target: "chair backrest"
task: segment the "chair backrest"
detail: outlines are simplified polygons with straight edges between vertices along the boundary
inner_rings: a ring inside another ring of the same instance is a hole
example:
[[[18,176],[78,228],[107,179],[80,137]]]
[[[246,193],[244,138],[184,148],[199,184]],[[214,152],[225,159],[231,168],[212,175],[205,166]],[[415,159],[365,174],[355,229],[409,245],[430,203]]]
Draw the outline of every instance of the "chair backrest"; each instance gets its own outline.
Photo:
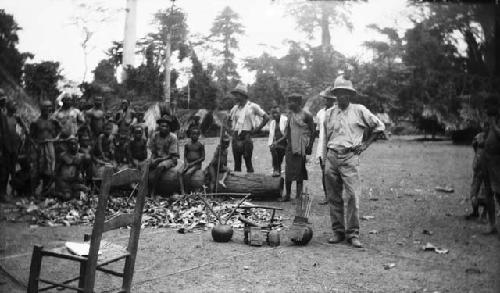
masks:
[[[110,188],[115,187],[121,187],[132,184],[137,183],[139,184],[138,189],[143,184],[142,179],[143,172],[136,169],[126,169],[116,173],[112,174]],[[104,222],[103,233],[112,230],[128,226],[132,226],[134,218],[135,210],[134,213],[124,213],[116,215]],[[144,195],[138,194],[138,197]],[[136,198],[136,203],[138,199],[140,198]],[[148,172],[145,169],[144,172]]]
[[[90,237],[90,246],[86,268],[89,275],[85,279],[85,288],[92,286],[95,280],[95,270],[97,265],[98,253],[103,233],[110,230],[125,226],[131,226],[129,241],[127,248],[128,252],[135,257],[137,250],[141,226],[141,222],[145,199],[148,190],[149,162],[143,166],[142,172],[137,170],[126,170],[113,174],[113,169],[106,166],[103,172],[101,185],[92,233]],[[128,184],[137,183],[139,183],[135,206],[133,214],[122,214],[114,217],[105,222],[105,214],[110,192],[111,186],[123,186]]]

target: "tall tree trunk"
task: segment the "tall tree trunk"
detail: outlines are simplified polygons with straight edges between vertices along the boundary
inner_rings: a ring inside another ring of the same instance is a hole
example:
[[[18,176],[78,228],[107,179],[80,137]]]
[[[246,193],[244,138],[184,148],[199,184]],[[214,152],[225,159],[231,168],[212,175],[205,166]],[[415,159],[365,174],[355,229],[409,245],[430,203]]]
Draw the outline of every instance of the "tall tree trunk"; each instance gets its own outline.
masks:
[[[486,66],[479,48],[479,45],[472,32],[470,28],[467,28],[464,33],[465,38],[464,38],[467,45],[467,65],[469,72],[473,74],[477,74],[483,76],[487,75],[487,71]]]
[[[123,52],[123,59],[122,61],[123,69],[125,69],[129,66],[134,66],[134,62],[136,39],[136,29],[137,7],[137,0],[127,0],[126,16],[124,33]],[[122,70],[122,82],[126,80],[126,70]]]
[[[85,82],[88,69],[88,53],[86,47],[83,48],[84,52],[84,68],[83,79],[82,77],[83,82]]]
[[[329,21],[329,15],[324,11],[326,10],[322,9],[321,27],[322,37],[321,35],[321,40],[322,48],[324,52],[328,52],[331,47],[331,36],[329,26],[330,22]]]
[[[170,107],[171,101],[170,90],[171,66],[170,62],[171,54],[171,37],[170,32],[168,32],[166,37],[165,56],[165,70],[164,91],[164,95],[166,104]]]

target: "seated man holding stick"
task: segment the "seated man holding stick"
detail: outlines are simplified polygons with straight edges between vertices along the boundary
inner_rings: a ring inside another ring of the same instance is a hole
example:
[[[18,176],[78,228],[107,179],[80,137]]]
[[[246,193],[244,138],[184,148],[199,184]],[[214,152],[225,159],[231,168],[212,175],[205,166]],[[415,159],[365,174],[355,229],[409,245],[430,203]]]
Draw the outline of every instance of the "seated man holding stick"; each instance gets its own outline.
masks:
[[[177,138],[170,130],[172,120],[168,117],[157,119],[158,131],[154,133],[149,143],[149,147],[151,151],[152,159],[151,165],[153,176],[152,195],[154,195],[160,180],[163,173],[173,168],[177,165],[177,161],[179,157],[178,142]],[[181,189],[183,189],[182,176],[178,176],[180,181]]]

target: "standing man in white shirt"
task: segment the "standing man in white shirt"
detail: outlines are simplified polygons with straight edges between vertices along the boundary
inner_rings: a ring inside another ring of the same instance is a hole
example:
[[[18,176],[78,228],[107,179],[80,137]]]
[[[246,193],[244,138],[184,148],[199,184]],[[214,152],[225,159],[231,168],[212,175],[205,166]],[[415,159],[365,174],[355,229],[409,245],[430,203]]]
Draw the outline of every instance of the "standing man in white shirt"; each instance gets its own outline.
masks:
[[[366,150],[384,128],[384,124],[363,105],[350,103],[350,99],[357,94],[350,80],[337,79],[334,84],[333,94],[337,97],[338,104],[326,112],[325,121],[323,125],[326,136],[323,145],[323,158],[325,158],[325,180],[333,232],[333,236],[328,242],[332,244],[342,242],[345,238],[354,247],[358,248],[362,247],[359,237],[359,176],[358,172],[359,162],[359,155]],[[366,127],[372,129],[371,136],[363,143],[363,134]],[[347,206],[344,211],[344,201],[342,195],[344,189]]]
[[[325,196],[325,200],[319,203],[321,205],[325,205],[328,203],[327,196],[325,181],[325,161],[322,156],[323,152],[324,137],[325,135],[323,126],[325,119],[326,111],[334,106],[336,102],[336,99],[331,92],[333,88],[329,87],[319,94],[324,100],[324,107],[317,112],[316,117],[316,123],[317,121],[316,130],[318,133],[318,141],[316,153],[316,158],[319,162],[321,168],[322,174],[322,183],[323,189]]]
[[[277,177],[281,176],[281,167],[285,155],[285,151],[287,143],[285,130],[287,125],[288,120],[287,116],[282,114],[279,106],[274,106],[271,111],[271,115],[273,119],[271,120],[269,128],[269,134],[268,143],[272,157],[273,173],[272,177]]]
[[[229,116],[231,127],[233,133],[232,148],[235,166],[233,171],[241,172],[242,156],[244,159],[248,174],[254,172],[252,161],[253,145],[251,135],[261,130],[269,120],[269,117],[263,109],[257,104],[250,101],[247,91],[244,85],[241,84],[231,91],[232,96],[236,99],[236,105],[231,110]],[[255,125],[257,116],[262,117],[262,121],[259,126]]]

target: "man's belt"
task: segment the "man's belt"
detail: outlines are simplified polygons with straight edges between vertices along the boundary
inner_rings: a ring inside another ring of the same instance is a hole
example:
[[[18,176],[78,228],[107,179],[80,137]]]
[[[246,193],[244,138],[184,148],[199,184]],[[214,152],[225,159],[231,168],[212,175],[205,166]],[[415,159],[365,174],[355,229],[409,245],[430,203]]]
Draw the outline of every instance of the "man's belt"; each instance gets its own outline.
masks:
[[[242,130],[238,135],[238,132],[235,132],[234,138],[237,140],[245,140],[247,139],[247,135],[250,135],[250,131],[248,130]],[[251,136],[250,137],[251,139]]]
[[[348,148],[338,149],[328,148],[328,150],[330,150],[339,155],[345,155],[350,153],[354,151],[355,148],[354,147],[350,147]]]

